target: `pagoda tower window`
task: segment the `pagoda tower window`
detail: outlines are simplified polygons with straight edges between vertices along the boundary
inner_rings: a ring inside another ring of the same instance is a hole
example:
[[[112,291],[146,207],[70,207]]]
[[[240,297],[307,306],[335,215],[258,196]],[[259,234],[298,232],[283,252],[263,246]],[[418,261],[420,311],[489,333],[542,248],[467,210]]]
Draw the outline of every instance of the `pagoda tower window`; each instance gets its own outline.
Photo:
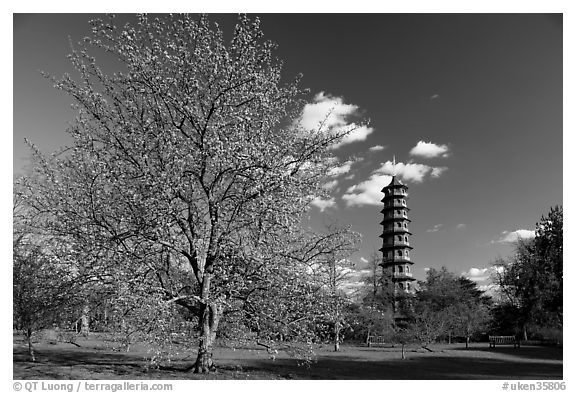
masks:
[[[398,266],[398,271],[399,273],[403,273],[403,267],[402,266]]]

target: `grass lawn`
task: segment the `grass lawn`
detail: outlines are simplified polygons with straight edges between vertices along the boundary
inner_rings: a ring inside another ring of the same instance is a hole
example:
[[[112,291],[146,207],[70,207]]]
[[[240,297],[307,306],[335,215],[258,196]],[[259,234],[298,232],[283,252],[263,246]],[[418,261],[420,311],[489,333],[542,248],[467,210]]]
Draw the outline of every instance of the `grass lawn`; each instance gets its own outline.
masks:
[[[378,379],[386,380],[419,379],[441,380],[446,379],[563,379],[562,348],[527,346],[515,349],[511,346],[500,346],[494,349],[489,349],[487,343],[473,344],[469,350],[464,349],[464,344],[440,345],[431,346],[432,352],[414,347],[407,348],[406,359],[402,361],[400,348],[373,348],[343,345],[340,353],[333,352],[328,345],[318,350],[317,361],[309,367],[297,365],[297,361],[282,353],[278,354],[274,360],[269,359],[265,350],[245,348],[241,349],[217,348],[213,355],[219,371],[206,375],[200,375],[184,371],[195,360],[195,351],[189,351],[168,367],[148,370],[144,358],[147,350],[136,346],[129,352],[115,352],[108,349],[99,341],[94,339],[77,341],[81,348],[71,344],[42,342],[36,343],[37,361],[33,363],[28,361],[27,348],[23,341],[15,338],[13,348],[13,379],[87,379],[91,380],[114,379],[168,379],[172,380],[189,379]]]

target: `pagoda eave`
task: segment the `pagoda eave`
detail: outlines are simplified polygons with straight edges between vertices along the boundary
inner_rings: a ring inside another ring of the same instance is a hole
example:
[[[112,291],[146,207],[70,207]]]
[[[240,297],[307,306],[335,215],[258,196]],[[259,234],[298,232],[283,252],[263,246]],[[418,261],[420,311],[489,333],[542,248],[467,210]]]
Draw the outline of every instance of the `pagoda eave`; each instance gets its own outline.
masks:
[[[399,258],[400,259],[393,259],[395,260],[387,259],[385,260],[380,264],[385,267],[390,266],[402,264],[408,264],[412,265],[415,263],[411,261],[411,260]]]
[[[389,217],[382,219],[384,220],[380,222],[381,226],[383,223],[390,223],[394,222],[403,221],[411,222],[413,221],[407,218],[398,216],[399,217]]]
[[[383,234],[379,235],[380,238],[388,237],[397,234],[406,234],[411,235],[413,234],[409,231],[405,229],[400,229],[400,228],[397,230],[393,230],[395,231],[390,230],[388,231],[384,231]]]
[[[396,249],[397,250],[401,250],[408,249],[412,250],[414,248],[410,246],[411,245],[397,243],[399,244],[397,244],[391,245],[393,244],[387,245],[383,245],[380,250],[384,250],[387,251]]]

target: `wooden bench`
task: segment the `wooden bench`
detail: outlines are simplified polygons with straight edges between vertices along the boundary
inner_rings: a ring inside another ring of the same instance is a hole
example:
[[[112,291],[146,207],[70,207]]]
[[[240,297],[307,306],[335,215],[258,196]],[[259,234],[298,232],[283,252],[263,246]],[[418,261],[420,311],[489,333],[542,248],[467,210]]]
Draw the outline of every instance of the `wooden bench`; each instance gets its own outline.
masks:
[[[383,345],[387,344],[386,343],[384,339],[384,336],[379,336],[369,335],[367,341],[368,347]]]
[[[495,348],[497,344],[498,345],[513,345],[514,347],[515,348],[520,347],[520,343],[515,336],[489,336],[489,347],[491,348]]]

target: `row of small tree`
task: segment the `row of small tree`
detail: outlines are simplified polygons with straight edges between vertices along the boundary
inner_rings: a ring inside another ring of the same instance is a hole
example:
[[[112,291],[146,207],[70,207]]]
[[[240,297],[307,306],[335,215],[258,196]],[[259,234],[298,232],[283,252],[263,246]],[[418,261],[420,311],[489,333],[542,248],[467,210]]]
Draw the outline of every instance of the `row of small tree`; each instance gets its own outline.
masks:
[[[467,347],[472,337],[488,330],[493,299],[479,289],[473,281],[453,273],[443,267],[439,269],[429,269],[425,281],[420,281],[415,294],[395,293],[393,280],[388,270],[375,268],[367,278],[368,285],[364,288],[366,293],[359,306],[364,316],[365,336],[370,335],[384,336],[386,341],[400,344],[417,343],[425,348],[439,339],[445,339],[449,342],[457,338],[464,339]],[[376,253],[372,258],[372,265],[377,266],[379,259]]]
[[[425,281],[419,282],[419,289],[414,296],[400,297],[394,294],[391,277],[379,265],[380,259],[377,253],[371,257],[372,272],[365,279],[360,296],[350,297],[351,293],[343,289],[349,267],[342,263],[356,245],[356,241],[343,242],[342,238],[324,250],[325,256],[298,273],[291,269],[271,275],[267,279],[275,278],[266,289],[251,287],[249,296],[239,299],[223,313],[219,337],[236,345],[241,343],[261,345],[269,351],[286,350],[310,360],[312,343],[332,342],[336,351],[344,339],[358,343],[370,335],[385,336],[389,342],[403,345],[417,343],[425,348],[440,339],[450,342],[455,339],[465,339],[466,347],[474,336],[480,337],[489,333],[522,335],[524,339],[533,338],[561,340],[562,332],[561,252],[562,208],[554,208],[538,225],[537,237],[532,241],[519,243],[515,254],[505,263],[501,260],[496,266],[500,297],[491,297],[482,292],[473,281],[450,272],[445,268],[429,270]],[[180,303],[180,299],[166,299],[163,291],[169,280],[169,253],[163,261],[167,266],[148,275],[140,275],[118,270],[116,279],[97,279],[94,269],[81,273],[77,258],[68,245],[34,236],[27,231],[34,226],[24,219],[20,205],[16,204],[14,246],[14,302],[15,322],[28,339],[30,354],[34,358],[31,336],[34,331],[55,324],[65,329],[80,320],[88,326],[86,308],[100,318],[100,331],[108,331],[121,347],[128,350],[133,342],[147,342],[151,348],[150,360],[157,363],[178,354],[176,343],[192,345],[199,338],[196,330],[200,320],[190,303]],[[229,289],[248,287],[258,272],[245,271],[249,265],[230,260],[235,267],[227,272],[245,283]],[[330,228],[324,236],[335,236],[336,228]],[[404,315],[401,320],[395,319],[398,314]],[[119,266],[108,261],[106,266]],[[106,270],[110,276],[115,270]]]

